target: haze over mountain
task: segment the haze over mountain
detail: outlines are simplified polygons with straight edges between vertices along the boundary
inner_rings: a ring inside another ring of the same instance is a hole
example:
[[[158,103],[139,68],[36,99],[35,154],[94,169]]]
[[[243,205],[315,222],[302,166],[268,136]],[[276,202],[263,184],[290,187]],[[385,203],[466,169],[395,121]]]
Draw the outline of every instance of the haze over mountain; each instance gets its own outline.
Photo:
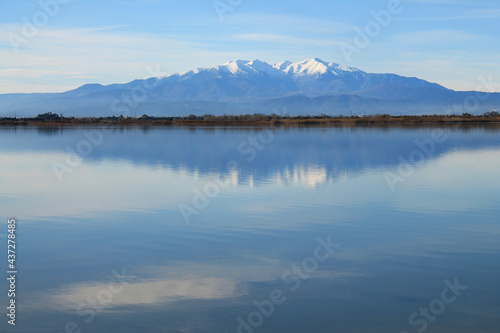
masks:
[[[202,68],[168,76],[134,81],[124,84],[113,84],[105,86],[98,84],[88,84],[64,93],[22,94],[0,94],[0,113],[4,116],[31,116],[47,112],[62,113],[66,116],[139,116],[143,114],[158,116],[172,116],[213,114],[270,113],[295,115],[304,114],[348,115],[351,111],[355,114],[435,114],[471,112],[477,114],[500,109],[500,93],[457,92],[424,80],[391,74],[371,74],[355,68],[321,60],[316,58],[294,63],[287,61],[273,65],[257,60],[250,61],[238,60],[210,68]]]

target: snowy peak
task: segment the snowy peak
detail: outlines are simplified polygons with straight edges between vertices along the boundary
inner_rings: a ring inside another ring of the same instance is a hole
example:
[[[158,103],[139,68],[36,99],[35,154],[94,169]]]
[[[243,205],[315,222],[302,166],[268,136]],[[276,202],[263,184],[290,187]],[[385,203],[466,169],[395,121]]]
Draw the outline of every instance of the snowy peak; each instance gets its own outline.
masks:
[[[289,61],[283,61],[285,62],[278,63],[272,66],[279,71],[285,71],[289,66],[293,64],[293,62]]]
[[[230,73],[236,75],[246,73],[248,73],[249,69],[248,64],[249,62],[245,60],[238,60],[234,61],[231,61],[222,65],[215,67],[216,70],[223,72]]]
[[[329,64],[321,60],[316,58],[317,59],[307,59],[301,62],[295,63],[290,64],[284,71],[288,74],[292,74],[300,76],[307,75],[318,75],[327,74],[329,71]]]
[[[283,69],[288,75],[301,76],[318,76],[327,74],[338,75],[342,75],[346,73],[350,73],[355,72],[364,73],[356,68],[340,65],[332,62],[326,62],[317,58],[313,59],[307,59],[301,62],[295,63],[288,62],[288,66]]]
[[[231,61],[222,65],[213,68],[211,69],[219,72],[223,74],[242,75],[257,74],[262,73],[271,74],[276,71],[272,66],[266,63],[256,59],[251,61],[245,60],[241,60]]]
[[[240,76],[259,75],[264,74],[270,76],[301,77],[311,76],[316,77],[329,74],[335,76],[341,76],[355,72],[364,73],[358,69],[341,65],[331,62],[326,62],[317,58],[309,59],[299,62],[286,61],[272,65],[257,59],[249,61],[247,60],[239,60],[231,61],[221,65],[209,68],[193,70],[179,74],[174,74],[186,78],[204,72],[213,73],[222,76]]]

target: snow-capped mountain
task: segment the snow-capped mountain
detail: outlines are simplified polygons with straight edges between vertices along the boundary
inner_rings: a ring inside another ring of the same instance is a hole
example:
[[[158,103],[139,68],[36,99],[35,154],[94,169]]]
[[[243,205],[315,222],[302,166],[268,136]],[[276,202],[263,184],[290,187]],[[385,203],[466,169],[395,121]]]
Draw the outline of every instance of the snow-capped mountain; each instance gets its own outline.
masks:
[[[258,60],[249,61],[243,60],[232,61],[215,67],[195,70],[162,78],[162,84],[180,83],[189,84],[198,84],[213,81],[216,87],[219,80],[231,81],[235,79],[247,81],[254,89],[241,86],[241,89],[227,91],[227,98],[249,95],[256,97],[283,97],[278,95],[300,92],[310,97],[327,94],[346,93],[364,89],[370,89],[383,84],[398,85],[408,87],[430,87],[446,90],[442,86],[418,79],[399,76],[391,74],[369,74],[358,69],[330,62],[326,62],[316,58],[294,63],[287,61],[272,65]],[[219,100],[220,96],[212,95],[210,100]],[[171,96],[172,99],[183,100],[178,96]],[[203,98],[210,98],[210,96],[203,96]]]
[[[295,77],[309,75],[313,75],[318,76],[326,74],[341,75],[347,72],[354,72],[365,73],[355,68],[349,67],[330,62],[331,63],[325,62],[317,58],[313,59],[307,59],[301,62],[294,63],[289,61],[285,61],[277,64],[272,65],[258,60],[254,60],[250,61],[244,60],[231,61],[225,64],[206,69],[198,69],[195,71],[191,71],[180,74],[180,76],[191,76],[204,71],[217,72],[224,74],[242,75],[263,74],[280,76]]]
[[[124,84],[101,85],[89,84],[68,92],[56,94],[12,94],[0,95],[0,114],[7,116],[15,112],[19,115],[34,115],[44,112],[53,112],[77,116],[140,115],[145,113],[151,115],[222,114],[252,113],[327,114],[349,114],[351,109],[356,113],[382,113],[403,114],[448,113],[455,103],[462,103],[468,93],[451,91],[440,85],[416,78],[410,78],[392,74],[373,74],[351,67],[315,58],[297,62],[286,61],[272,65],[259,60],[239,60],[208,68],[201,68],[163,77],[145,80],[137,80]],[[480,113],[500,107],[500,94],[490,94],[488,99],[481,102],[475,113]],[[140,98],[133,98],[133,92],[139,90],[144,91]]]

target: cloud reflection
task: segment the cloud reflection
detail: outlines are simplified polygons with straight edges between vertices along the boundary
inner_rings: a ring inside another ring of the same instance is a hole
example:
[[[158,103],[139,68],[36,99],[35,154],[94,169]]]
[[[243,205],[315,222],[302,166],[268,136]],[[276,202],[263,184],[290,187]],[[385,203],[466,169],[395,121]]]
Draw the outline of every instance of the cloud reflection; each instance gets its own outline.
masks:
[[[132,282],[126,285],[121,292],[116,293],[109,302],[98,304],[106,309],[134,305],[147,305],[164,304],[185,299],[200,300],[214,300],[241,296],[245,292],[240,288],[238,288],[236,282],[230,279],[213,278],[195,278],[187,280],[164,279],[150,280],[145,280],[137,282]],[[72,311],[80,307],[82,302],[89,298],[96,298],[99,293],[109,288],[108,283],[87,282],[66,287],[55,295],[49,298],[48,303],[57,308]]]

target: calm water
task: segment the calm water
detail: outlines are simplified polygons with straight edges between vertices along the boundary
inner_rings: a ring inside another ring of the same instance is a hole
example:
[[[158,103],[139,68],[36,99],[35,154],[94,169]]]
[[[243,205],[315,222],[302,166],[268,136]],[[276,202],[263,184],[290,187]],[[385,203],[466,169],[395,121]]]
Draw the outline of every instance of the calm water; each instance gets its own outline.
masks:
[[[464,129],[302,129],[277,129],[274,133],[264,129],[220,128],[157,128],[72,129],[0,128],[0,205],[3,219],[17,218],[17,327],[7,325],[7,281],[1,284],[2,319],[0,330],[7,332],[381,332],[500,332],[500,132],[487,127]],[[0,232],[3,251],[3,270],[7,271],[7,223]]]

